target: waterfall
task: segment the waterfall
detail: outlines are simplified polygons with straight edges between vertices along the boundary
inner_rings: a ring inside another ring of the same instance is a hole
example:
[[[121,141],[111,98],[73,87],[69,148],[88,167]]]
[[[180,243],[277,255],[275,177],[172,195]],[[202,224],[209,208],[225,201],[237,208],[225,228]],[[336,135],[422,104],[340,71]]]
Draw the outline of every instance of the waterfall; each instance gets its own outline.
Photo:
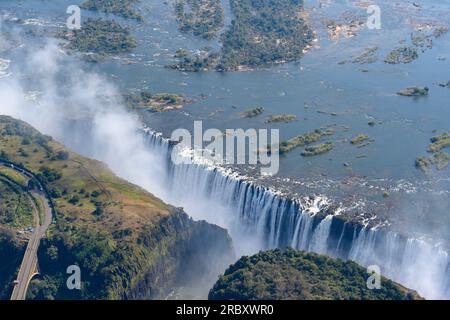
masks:
[[[305,251],[308,247],[309,240],[312,233],[313,220],[313,216],[307,213],[302,213],[296,224],[296,230],[293,238],[291,242],[291,246]]]
[[[164,200],[175,205],[183,207],[194,219],[203,219],[227,228],[232,236],[238,254],[252,254],[259,250],[280,247],[291,246],[298,249],[315,252],[354,261],[363,266],[378,265],[384,275],[418,292],[426,298],[450,299],[450,260],[449,253],[433,242],[422,239],[408,238],[384,229],[369,228],[340,220],[337,213],[324,215],[330,207],[325,197],[307,197],[300,199],[289,199],[270,190],[253,184],[224,169],[202,163],[180,164],[175,165],[171,160],[171,144],[153,133],[148,132],[147,144],[150,150],[166,158],[168,196]]]
[[[329,215],[324,219],[323,219],[315,230],[312,236],[311,241],[309,248],[309,252],[310,251],[322,254],[328,254],[328,241],[330,234],[333,216]]]

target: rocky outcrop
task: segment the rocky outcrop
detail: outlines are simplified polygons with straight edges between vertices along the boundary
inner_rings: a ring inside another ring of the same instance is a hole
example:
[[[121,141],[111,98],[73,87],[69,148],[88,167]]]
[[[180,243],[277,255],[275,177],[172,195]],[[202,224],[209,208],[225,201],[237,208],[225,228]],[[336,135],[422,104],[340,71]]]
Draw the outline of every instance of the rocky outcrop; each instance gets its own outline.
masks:
[[[445,82],[440,83],[439,86],[444,88],[447,87],[445,88],[450,88],[450,80],[445,83]]]
[[[413,97],[424,96],[428,95],[429,91],[429,88],[427,87],[409,87],[407,88],[402,90],[396,93],[399,95],[404,96],[409,96]]]

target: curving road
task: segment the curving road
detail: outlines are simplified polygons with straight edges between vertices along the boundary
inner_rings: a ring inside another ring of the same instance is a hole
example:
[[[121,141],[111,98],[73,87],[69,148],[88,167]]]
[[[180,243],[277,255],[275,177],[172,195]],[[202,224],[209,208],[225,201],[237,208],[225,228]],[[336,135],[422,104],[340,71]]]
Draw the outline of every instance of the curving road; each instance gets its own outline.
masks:
[[[14,287],[11,300],[25,300],[29,283],[33,276],[37,274],[37,254],[41,239],[44,237],[47,230],[52,222],[52,211],[47,198],[43,191],[31,191],[32,195],[39,201],[41,202],[44,210],[44,221],[40,221],[39,209],[32,200],[34,208],[34,218],[35,228],[29,241],[24,255]],[[0,161],[0,164],[6,165],[28,178],[34,178],[30,173],[2,161]],[[39,189],[43,189],[40,186]]]

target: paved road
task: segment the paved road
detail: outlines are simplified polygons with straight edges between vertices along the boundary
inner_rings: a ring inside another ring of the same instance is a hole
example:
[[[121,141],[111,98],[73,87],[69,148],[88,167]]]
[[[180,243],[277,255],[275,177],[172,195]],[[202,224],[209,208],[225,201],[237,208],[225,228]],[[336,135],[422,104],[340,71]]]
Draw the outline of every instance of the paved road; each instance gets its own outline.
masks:
[[[40,221],[39,208],[35,206],[33,201],[32,201],[34,208],[34,218],[35,228],[29,241],[20,267],[16,283],[10,300],[25,300],[29,282],[33,276],[37,271],[37,253],[41,239],[45,236],[46,231],[52,222],[52,212],[46,195],[41,191],[31,191],[32,195],[39,201],[41,202],[44,210],[44,221]],[[29,178],[30,174],[29,173],[25,174],[22,170],[12,167],[14,169]]]

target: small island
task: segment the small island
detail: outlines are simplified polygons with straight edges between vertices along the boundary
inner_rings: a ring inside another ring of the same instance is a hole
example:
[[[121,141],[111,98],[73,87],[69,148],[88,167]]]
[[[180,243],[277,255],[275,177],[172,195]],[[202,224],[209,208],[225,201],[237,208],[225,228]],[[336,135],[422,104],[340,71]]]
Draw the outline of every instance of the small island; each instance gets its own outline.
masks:
[[[143,90],[136,93],[123,94],[123,98],[127,107],[134,110],[145,110],[151,112],[165,112],[173,110],[182,109],[184,105],[188,102],[184,96],[176,94],[170,93],[163,93],[153,94],[148,90]]]
[[[258,107],[251,109],[247,110],[242,113],[241,112],[241,117],[244,118],[252,118],[256,117],[260,115],[264,112],[264,108],[262,107]]]
[[[68,41],[67,47],[68,49],[84,53],[92,53],[100,55],[106,55],[126,53],[131,52],[137,45],[137,41],[130,33],[129,29],[112,20],[106,20],[99,18],[97,19],[88,19],[83,23],[83,27],[78,30],[68,31],[64,31],[58,34],[60,38],[64,39]]]
[[[326,142],[326,143],[314,145],[312,146],[307,146],[304,151],[300,154],[304,157],[309,157],[323,154],[328,152],[334,149],[334,144],[331,142]]]
[[[299,135],[289,140],[284,141],[280,144],[279,149],[280,154],[286,154],[290,152],[296,148],[301,146],[305,146],[314,143],[318,141],[324,137],[334,135],[335,131],[329,128],[327,129],[317,129],[311,132]]]
[[[359,144],[367,142],[370,139],[368,135],[366,134],[360,134],[350,140],[350,143],[354,145],[359,145]]]
[[[419,55],[417,49],[413,47],[408,47],[404,47],[396,48],[389,53],[385,60],[385,63],[390,64],[398,64],[402,63],[405,64],[410,63],[415,60],[418,59]]]
[[[268,0],[264,0],[256,2],[249,0],[231,0],[230,3],[235,19],[222,37],[222,57],[221,62],[217,69],[222,70],[237,70],[293,61],[300,59],[309,48],[314,37],[313,33],[302,17],[303,5],[303,0],[281,0],[276,2]]]
[[[272,115],[267,118],[266,123],[279,123],[283,122],[286,123],[294,121],[298,118],[297,117],[296,115],[284,114],[280,114],[282,115]]]
[[[255,2],[251,0],[231,0],[230,4],[234,19],[228,28],[221,36],[221,49],[217,52],[209,52],[193,55],[183,56],[181,60],[168,67],[177,70],[193,72],[213,70],[220,71],[245,71],[257,68],[299,60],[309,49],[314,38],[314,34],[303,18],[303,0],[282,0],[275,2],[268,0]],[[209,39],[213,33],[210,29],[215,30],[213,26],[218,24],[208,23],[209,29],[195,19],[193,17],[186,19],[185,14],[182,10],[183,4],[178,4],[177,14],[182,30],[193,32]],[[195,3],[199,1],[189,0]],[[190,15],[195,15],[195,11]]]
[[[442,150],[450,147],[450,134],[446,132],[441,134],[430,139],[431,142],[427,148],[427,152],[433,154],[430,156],[426,156],[418,157],[415,162],[415,167],[425,173],[431,173],[433,166],[435,165],[437,170],[444,170],[449,166],[450,162],[450,154]]]
[[[429,146],[427,151],[431,153],[435,153],[440,151],[445,148],[450,147],[450,134],[446,132],[442,134],[431,138],[431,143]]]
[[[429,88],[427,87],[409,87],[407,88],[402,90],[398,92],[397,91],[397,95],[403,96],[416,97],[424,96],[428,95],[429,91]]]

